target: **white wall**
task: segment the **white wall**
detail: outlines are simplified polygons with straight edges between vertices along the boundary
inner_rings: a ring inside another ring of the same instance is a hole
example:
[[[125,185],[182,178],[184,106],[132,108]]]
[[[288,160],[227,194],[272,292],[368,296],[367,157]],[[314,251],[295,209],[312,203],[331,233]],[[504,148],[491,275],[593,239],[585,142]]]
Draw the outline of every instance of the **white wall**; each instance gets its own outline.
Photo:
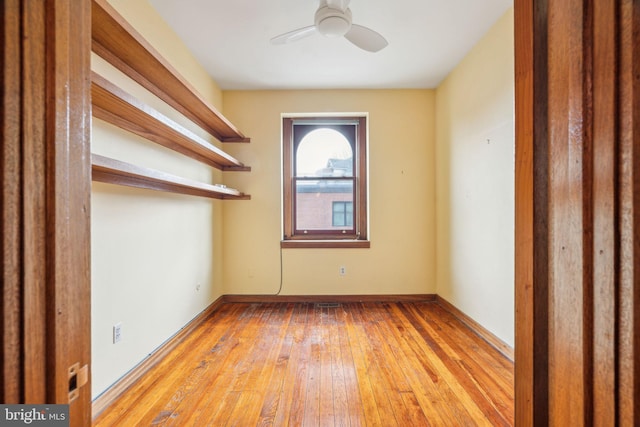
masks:
[[[437,221],[437,293],[510,345],[514,345],[514,59],[513,12],[511,8],[491,29],[438,88],[436,93]]]
[[[222,201],[99,183],[92,184],[92,394],[94,398],[146,357],[222,294]],[[92,125],[92,152],[204,182],[221,182],[221,172],[94,118]],[[198,89],[205,99],[220,108],[221,92],[184,46],[146,1],[112,0],[111,4]],[[91,68],[166,115],[212,142],[213,138],[94,54]],[[117,323],[123,324],[123,340],[117,344],[112,344],[112,326]]]

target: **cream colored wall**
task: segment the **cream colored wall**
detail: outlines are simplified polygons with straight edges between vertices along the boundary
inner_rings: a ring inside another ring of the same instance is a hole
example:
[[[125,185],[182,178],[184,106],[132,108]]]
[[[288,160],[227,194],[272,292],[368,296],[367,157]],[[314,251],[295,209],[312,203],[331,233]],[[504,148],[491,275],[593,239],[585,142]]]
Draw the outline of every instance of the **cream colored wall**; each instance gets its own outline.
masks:
[[[226,293],[251,294],[275,294],[280,284],[281,199],[281,113],[367,112],[369,116],[370,228],[371,249],[282,249],[283,276],[282,295],[345,294],[423,294],[435,292],[435,233],[434,92],[430,90],[342,90],[337,91],[224,91],[224,111],[226,116],[252,138],[251,144],[237,144],[227,149],[253,168],[251,173],[233,173],[226,176],[226,184],[251,193],[252,201],[233,201],[224,204],[224,280]],[[339,266],[346,266],[347,275],[340,277]]]
[[[222,202],[207,199],[93,182],[92,193],[92,391],[94,398],[132,368],[222,294]],[[221,182],[221,173],[209,167],[94,118],[92,126],[92,152],[204,182]],[[112,0],[111,4],[170,62],[209,101],[221,109],[221,91],[147,2],[143,0]],[[196,126],[94,54],[92,58],[92,68],[127,91],[210,141],[215,141]],[[112,326],[120,321],[123,326],[123,340],[117,344],[112,344]]]
[[[438,88],[436,93],[437,189],[437,293],[443,297],[511,346],[514,342],[514,65],[513,9],[501,18]]]

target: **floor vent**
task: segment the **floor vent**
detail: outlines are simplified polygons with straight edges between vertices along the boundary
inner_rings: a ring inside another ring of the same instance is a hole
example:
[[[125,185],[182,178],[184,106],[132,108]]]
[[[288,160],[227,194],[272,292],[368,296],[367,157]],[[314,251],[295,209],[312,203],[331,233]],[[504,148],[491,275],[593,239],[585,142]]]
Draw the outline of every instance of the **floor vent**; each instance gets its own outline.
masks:
[[[336,302],[329,302],[325,303],[316,303],[316,307],[323,308],[336,308],[341,306],[341,304]]]

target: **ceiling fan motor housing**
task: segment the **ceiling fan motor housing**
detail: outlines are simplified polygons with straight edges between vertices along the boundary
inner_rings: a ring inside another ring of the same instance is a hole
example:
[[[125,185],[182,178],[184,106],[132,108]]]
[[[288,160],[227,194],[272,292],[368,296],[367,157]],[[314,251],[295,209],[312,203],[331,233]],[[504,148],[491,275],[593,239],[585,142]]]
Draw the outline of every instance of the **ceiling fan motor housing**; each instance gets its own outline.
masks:
[[[352,16],[349,8],[343,10],[332,8],[328,6],[323,6],[318,9],[315,14],[315,27],[319,33],[327,37],[340,37],[345,35],[350,30],[352,22]]]

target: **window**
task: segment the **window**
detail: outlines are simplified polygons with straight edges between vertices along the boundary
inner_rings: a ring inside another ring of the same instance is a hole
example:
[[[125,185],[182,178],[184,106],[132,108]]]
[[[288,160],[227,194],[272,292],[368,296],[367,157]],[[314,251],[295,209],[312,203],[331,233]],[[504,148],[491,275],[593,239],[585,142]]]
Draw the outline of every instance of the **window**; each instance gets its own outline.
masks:
[[[351,202],[338,201],[333,203],[332,227],[352,227],[353,223],[353,203]]]
[[[366,117],[283,118],[283,216],[284,232],[283,247],[368,247],[367,230]]]

